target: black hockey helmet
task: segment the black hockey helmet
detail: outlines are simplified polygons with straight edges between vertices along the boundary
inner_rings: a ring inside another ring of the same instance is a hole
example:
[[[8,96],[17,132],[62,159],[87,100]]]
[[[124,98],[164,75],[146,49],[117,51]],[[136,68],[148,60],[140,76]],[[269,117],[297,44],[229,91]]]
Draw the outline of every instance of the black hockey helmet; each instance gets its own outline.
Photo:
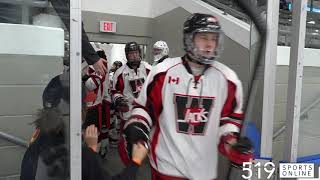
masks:
[[[130,52],[135,51],[139,51],[140,54],[141,52],[139,45],[135,42],[129,42],[127,43],[126,43],[125,47],[125,51],[126,55]]]
[[[117,66],[119,68],[123,65],[121,61],[114,61],[113,65]]]
[[[110,72],[114,72],[118,69],[123,65],[121,61],[114,61],[112,66],[110,70]]]
[[[140,65],[141,57],[141,50],[139,46],[136,42],[128,42],[127,44],[126,42],[125,48],[125,52],[127,60],[127,64],[130,66],[138,66]],[[128,54],[134,51],[138,51],[139,53],[139,58],[137,59],[129,59]]]
[[[219,56],[222,51],[223,45],[222,46],[223,38],[223,34],[221,26],[218,20],[215,16],[208,14],[194,13],[185,21],[184,25],[183,34],[184,48],[185,50],[188,54],[191,59],[198,62],[198,63],[205,64],[211,64],[215,58]],[[218,33],[218,44],[212,57],[205,57],[200,54],[198,49],[194,46],[194,42],[193,42],[195,34],[197,33],[203,32]]]
[[[97,51],[97,53],[99,57],[104,59],[107,60],[107,58],[104,50],[100,49]]]

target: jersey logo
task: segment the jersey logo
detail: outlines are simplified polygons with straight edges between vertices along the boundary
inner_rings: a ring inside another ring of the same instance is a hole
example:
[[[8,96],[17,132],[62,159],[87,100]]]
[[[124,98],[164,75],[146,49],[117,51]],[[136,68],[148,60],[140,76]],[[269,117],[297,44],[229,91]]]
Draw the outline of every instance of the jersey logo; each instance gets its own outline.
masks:
[[[133,94],[135,98],[137,98],[139,94],[142,89],[142,87],[144,83],[144,78],[138,78],[140,79],[129,80],[129,83]]]
[[[171,84],[177,84],[178,86],[179,82],[179,77],[175,78],[174,78],[170,76],[169,77],[168,83]]]
[[[214,97],[189,96],[187,95],[175,94],[174,100],[176,113],[176,128],[177,132],[186,134],[199,135],[204,135],[209,118],[210,111],[214,103]]]

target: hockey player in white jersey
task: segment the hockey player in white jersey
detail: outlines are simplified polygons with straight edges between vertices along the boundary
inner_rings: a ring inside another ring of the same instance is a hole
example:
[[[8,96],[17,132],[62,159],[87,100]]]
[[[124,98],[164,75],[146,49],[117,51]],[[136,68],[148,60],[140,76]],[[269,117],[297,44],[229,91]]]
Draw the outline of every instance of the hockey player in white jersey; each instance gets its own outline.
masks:
[[[111,97],[109,94],[109,78],[108,74],[98,74],[92,65],[88,65],[85,69],[84,75],[83,75],[82,79],[87,91],[85,99],[87,110],[86,117],[85,121],[82,126],[84,130],[89,126],[93,124],[96,126],[99,132],[98,140],[100,147],[99,154],[104,158],[107,153],[109,132],[110,128],[110,113]],[[103,59],[107,60],[106,53],[102,50],[98,50],[97,53]],[[108,63],[105,63],[106,68]]]
[[[137,98],[151,68],[152,68],[146,61],[142,61],[141,52],[139,45],[135,42],[128,42],[125,47],[125,52],[127,60],[127,63],[125,64],[116,71],[113,78],[113,99],[115,107],[118,111],[122,113],[122,118],[121,123],[120,134],[122,134],[122,128],[125,121],[130,117],[132,108],[132,104],[135,98]],[[120,156],[125,165],[130,164],[130,160],[127,154],[124,139],[120,139],[119,148]]]
[[[222,43],[223,33],[217,18],[211,15],[195,13],[184,24],[184,48],[186,53],[183,57],[171,58],[155,66],[150,73],[140,95],[135,101],[131,116],[124,126],[124,130],[128,142],[132,144],[143,141],[149,145],[150,151],[149,157],[152,168],[152,176],[154,180],[213,180],[217,177],[218,150],[236,164],[242,165],[242,162],[250,161],[253,156],[251,151],[242,152],[238,147],[239,133],[242,126],[243,117],[242,106],[243,96],[242,85],[235,72],[223,64],[216,61],[220,54],[223,47]],[[247,148],[251,150],[250,143]]]
[[[154,66],[162,62],[169,57],[169,48],[166,42],[161,40],[159,41],[157,41],[153,46],[154,63],[153,66]]]

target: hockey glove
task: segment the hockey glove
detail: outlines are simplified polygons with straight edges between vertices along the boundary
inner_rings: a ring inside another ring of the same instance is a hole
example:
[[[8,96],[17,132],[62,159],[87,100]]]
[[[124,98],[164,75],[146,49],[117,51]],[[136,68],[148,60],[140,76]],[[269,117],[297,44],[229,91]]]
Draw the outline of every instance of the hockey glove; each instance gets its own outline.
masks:
[[[127,142],[132,144],[136,144],[136,143],[140,142],[144,144],[149,142],[149,132],[147,128],[142,124],[138,122],[134,122],[125,127],[124,132],[126,139]]]
[[[82,82],[86,82],[90,77],[90,76],[86,74],[82,76]]]
[[[127,112],[129,111],[129,107],[128,102],[124,97],[119,97],[115,99],[115,105],[116,109],[120,112]]]
[[[141,143],[142,144],[148,149],[148,143],[149,139],[148,134],[149,133],[147,128],[144,125],[137,122],[134,122],[125,127],[124,131],[124,135],[121,139],[119,145],[119,149],[120,157],[123,163],[127,166],[131,163],[132,156],[133,144]]]
[[[251,141],[246,137],[237,138],[237,136],[232,134],[228,134],[230,135],[223,136],[219,145],[219,151],[230,160],[233,166],[238,167],[242,167],[243,163],[246,162],[250,162],[254,159],[253,152],[253,146]],[[231,144],[229,142],[236,139],[237,139],[237,143]]]

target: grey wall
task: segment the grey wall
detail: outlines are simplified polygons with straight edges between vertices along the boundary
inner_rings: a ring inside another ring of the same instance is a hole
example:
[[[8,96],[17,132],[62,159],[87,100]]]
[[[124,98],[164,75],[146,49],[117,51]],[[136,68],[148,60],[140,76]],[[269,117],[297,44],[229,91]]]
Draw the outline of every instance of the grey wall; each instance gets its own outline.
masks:
[[[62,60],[56,57],[36,56],[12,55],[0,55],[1,62],[0,71],[0,131],[16,136],[26,141],[29,141],[34,130],[34,128],[31,123],[35,120],[35,115],[38,109],[42,108],[42,101],[41,101],[43,89],[52,77],[62,71]],[[0,139],[0,177],[12,176],[13,177],[20,172],[20,168],[21,162],[25,149]]]
[[[159,40],[164,40],[162,41],[168,42],[167,43],[169,47],[169,55],[172,57],[181,56],[184,54],[183,47],[183,24],[186,19],[190,14],[190,13],[185,10],[184,9],[179,7],[172,10],[166,13],[154,18],[153,27],[153,33],[152,42],[154,43]]]
[[[153,19],[151,18],[137,17],[131,16],[102,13],[86,11],[83,11],[82,14],[84,26],[90,40],[91,41],[103,42],[116,43],[126,43],[131,41],[135,41],[139,44],[147,45],[148,48],[152,46],[152,25]],[[99,27],[99,21],[115,21],[117,24],[117,33],[108,33],[100,32]],[[147,61],[150,62],[151,56],[151,51],[149,51],[147,55]]]
[[[319,119],[320,115],[320,104],[316,106],[308,112],[306,117],[302,118],[300,122],[298,153],[298,157],[314,155],[320,153],[320,123]],[[275,131],[285,124],[286,118],[286,114],[288,79],[288,66],[277,66],[277,72],[276,77],[275,112],[274,116],[275,118],[274,127],[274,131]],[[304,73],[302,91],[302,98],[301,110],[303,110],[318,98],[320,98],[320,67],[304,67]],[[283,134],[274,141],[273,146],[273,158],[277,160],[282,160],[283,154],[283,145],[285,140],[284,135],[286,134]]]

